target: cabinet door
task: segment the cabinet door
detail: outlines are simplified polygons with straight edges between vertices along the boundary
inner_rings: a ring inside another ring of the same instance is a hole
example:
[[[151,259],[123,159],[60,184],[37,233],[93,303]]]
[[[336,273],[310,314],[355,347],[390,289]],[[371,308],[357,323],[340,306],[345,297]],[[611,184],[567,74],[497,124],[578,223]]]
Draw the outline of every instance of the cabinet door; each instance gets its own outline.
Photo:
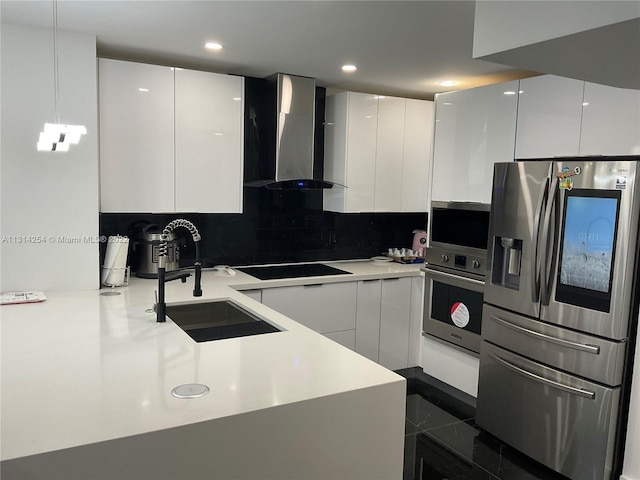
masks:
[[[580,155],[640,155],[640,91],[606,86],[587,82],[585,83],[580,144]]]
[[[550,75],[521,79],[519,91],[515,158],[519,159],[530,158],[546,158],[556,156],[578,156],[579,150],[581,121],[584,85],[582,81]]]
[[[433,133],[433,115],[434,109],[433,102],[413,99],[407,99],[405,109],[403,159],[402,168],[401,205],[400,212],[427,212],[429,185],[429,165],[431,153]]]
[[[243,151],[243,90],[244,82],[242,77],[187,70],[175,70],[175,140],[176,212],[242,213]]]
[[[347,167],[346,185],[349,188],[345,189],[346,200],[345,207],[347,212],[370,212],[374,210],[375,172],[378,102],[375,95],[349,92],[349,99],[347,129],[347,151],[346,155]]]
[[[262,302],[262,290],[260,289],[250,289],[252,290],[247,290],[241,291],[241,293],[259,302]]]
[[[100,170],[100,212],[174,212],[174,71],[168,67],[105,59],[99,59]]]
[[[344,331],[341,331],[324,334],[324,336],[350,349],[351,350],[355,350],[355,330],[348,330]]]
[[[436,113],[434,155],[432,179],[432,200],[445,201],[464,201],[490,203],[494,163],[512,161],[514,157],[514,149],[517,103],[518,80],[494,85],[438,95],[436,102]]]
[[[374,208],[375,212],[390,211],[397,212],[401,210],[404,136],[406,99],[402,98],[378,96],[378,118],[376,147],[375,168]]]
[[[263,304],[320,333],[326,333],[349,330],[354,330],[356,321],[356,304],[357,282],[342,282],[323,284],[272,288],[263,289],[262,298]]]
[[[325,137],[324,180],[338,184],[332,188],[323,190],[323,208],[328,211],[345,212],[346,208],[347,160],[347,131],[349,96],[348,91],[326,97],[325,112]]]
[[[373,361],[378,362],[379,358],[380,328],[381,302],[381,280],[364,280],[358,282],[357,297],[357,309],[356,320],[355,351]]]
[[[386,279],[382,280],[381,301],[380,340],[379,363],[392,370],[408,367],[411,297],[411,277],[404,278]]]

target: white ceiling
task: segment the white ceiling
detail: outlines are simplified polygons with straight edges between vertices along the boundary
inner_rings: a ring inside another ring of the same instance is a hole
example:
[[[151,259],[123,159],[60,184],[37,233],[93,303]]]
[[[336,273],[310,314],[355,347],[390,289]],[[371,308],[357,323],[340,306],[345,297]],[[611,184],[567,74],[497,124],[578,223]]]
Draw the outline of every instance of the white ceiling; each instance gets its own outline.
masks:
[[[57,29],[95,34],[99,56],[134,60],[262,78],[278,72],[312,77],[330,90],[347,90],[430,99],[438,92],[469,88],[529,76],[534,73],[472,58],[473,31],[475,2],[454,0],[390,1],[259,1],[57,0]],[[53,0],[1,0],[1,22],[52,28],[53,23]],[[224,50],[217,52],[206,51],[202,44],[210,39],[224,44]],[[347,62],[358,65],[358,72],[346,75],[339,68]],[[436,82],[453,78],[459,83],[454,87],[441,87]]]

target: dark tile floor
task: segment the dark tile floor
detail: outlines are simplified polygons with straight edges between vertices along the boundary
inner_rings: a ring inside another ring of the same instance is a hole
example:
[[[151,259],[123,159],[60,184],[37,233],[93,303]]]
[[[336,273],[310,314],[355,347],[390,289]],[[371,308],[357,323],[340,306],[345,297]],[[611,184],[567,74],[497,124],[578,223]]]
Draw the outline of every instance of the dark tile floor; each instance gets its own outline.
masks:
[[[405,449],[404,480],[566,480],[566,478],[521,454],[480,429],[474,422],[475,412],[475,399],[423,373],[421,368],[412,368],[396,372],[407,378]]]

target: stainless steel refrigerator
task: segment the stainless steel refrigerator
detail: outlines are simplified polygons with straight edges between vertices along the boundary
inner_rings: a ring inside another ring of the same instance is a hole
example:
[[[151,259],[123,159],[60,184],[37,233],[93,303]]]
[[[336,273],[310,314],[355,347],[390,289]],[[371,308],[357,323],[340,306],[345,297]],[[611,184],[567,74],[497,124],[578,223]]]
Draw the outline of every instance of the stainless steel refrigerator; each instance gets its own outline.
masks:
[[[492,205],[490,220],[476,421],[482,428],[533,458],[572,479],[599,480],[609,478],[621,468],[638,312],[639,216],[640,212],[639,157],[598,157],[545,159],[496,164],[494,171]]]

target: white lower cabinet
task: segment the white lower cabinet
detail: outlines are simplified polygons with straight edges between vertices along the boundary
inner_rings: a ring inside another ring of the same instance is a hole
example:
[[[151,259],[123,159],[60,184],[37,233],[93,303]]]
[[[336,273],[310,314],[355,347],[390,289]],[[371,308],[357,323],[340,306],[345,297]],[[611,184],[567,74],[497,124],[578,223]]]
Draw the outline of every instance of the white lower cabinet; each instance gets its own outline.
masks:
[[[380,332],[381,294],[381,288],[382,282],[379,278],[374,280],[363,280],[358,282],[356,325],[355,351],[373,361],[378,362],[379,356]]]
[[[316,331],[323,334],[342,332],[350,330],[355,331],[356,317],[356,304],[357,282],[333,283],[282,287],[263,289],[262,294],[262,303],[267,306]]]
[[[356,335],[355,330],[348,330],[344,331],[334,332],[323,334],[328,338],[350,349],[351,350],[355,350],[355,339]]]
[[[409,339],[411,312],[411,278],[405,277],[404,278],[382,279],[380,311],[380,346],[378,363],[392,370],[408,367]]]
[[[252,290],[247,290],[241,291],[241,293],[259,302],[262,302],[262,290],[260,289],[250,289]]]
[[[368,358],[392,370],[409,367],[409,346],[410,342],[412,279],[407,277],[376,280],[366,280],[358,282],[355,351]]]
[[[268,288],[242,292],[259,301],[259,296],[252,292],[261,292],[262,303],[323,335],[392,370],[404,368],[418,363],[411,356],[411,334],[420,321],[420,311],[412,309],[412,305],[421,305],[421,298],[413,302],[412,297],[416,292],[413,279],[409,277],[398,278],[363,280],[355,282],[345,282]],[[413,350],[420,350],[418,346]]]

